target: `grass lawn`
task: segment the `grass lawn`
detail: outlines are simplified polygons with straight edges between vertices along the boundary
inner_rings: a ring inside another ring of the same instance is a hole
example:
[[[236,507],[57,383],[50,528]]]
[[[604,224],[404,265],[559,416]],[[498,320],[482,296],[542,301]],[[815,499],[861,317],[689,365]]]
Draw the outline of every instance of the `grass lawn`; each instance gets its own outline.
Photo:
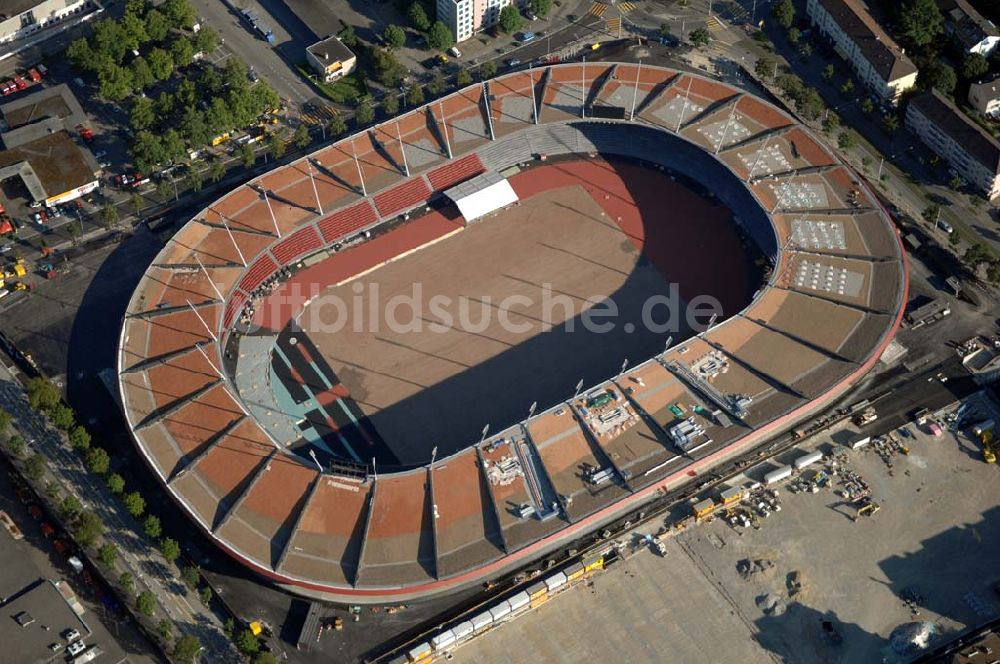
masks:
[[[340,78],[330,83],[325,83],[318,79],[317,75],[308,67],[307,63],[303,62],[296,65],[298,72],[306,79],[322,94],[333,102],[341,104],[351,104],[359,97],[366,94],[365,86],[355,73]]]

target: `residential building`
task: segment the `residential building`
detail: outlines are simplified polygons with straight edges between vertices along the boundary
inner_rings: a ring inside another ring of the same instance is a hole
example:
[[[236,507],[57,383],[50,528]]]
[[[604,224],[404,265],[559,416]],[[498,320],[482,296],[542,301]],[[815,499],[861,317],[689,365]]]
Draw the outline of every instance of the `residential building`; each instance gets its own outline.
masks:
[[[994,74],[975,83],[970,84],[968,96],[968,101],[973,108],[983,114],[994,117],[1000,117],[1000,74]]]
[[[310,66],[326,83],[348,74],[353,70],[356,64],[356,57],[350,49],[336,36],[331,36],[323,40],[308,46],[306,50],[307,60]]]
[[[815,27],[832,42],[837,53],[849,63],[860,80],[883,102],[895,104],[902,93],[915,87],[918,69],[905,53],[875,20],[864,5],[857,0],[807,0],[807,14]]]
[[[0,43],[11,41],[25,37],[49,25],[99,6],[92,0],[7,0],[0,4]]]
[[[509,0],[437,0],[437,18],[443,22],[452,32],[457,42],[465,41],[477,33],[487,29],[497,24],[501,10],[512,2]]]
[[[905,119],[906,127],[936,153],[948,162],[952,169],[991,200],[1000,195],[1000,143],[987,131],[973,121],[948,99],[936,91],[929,91],[915,97],[909,102]]]
[[[945,30],[968,54],[977,53],[987,58],[1000,43],[1000,32],[993,23],[984,17],[966,0],[937,0],[940,9],[945,19]]]

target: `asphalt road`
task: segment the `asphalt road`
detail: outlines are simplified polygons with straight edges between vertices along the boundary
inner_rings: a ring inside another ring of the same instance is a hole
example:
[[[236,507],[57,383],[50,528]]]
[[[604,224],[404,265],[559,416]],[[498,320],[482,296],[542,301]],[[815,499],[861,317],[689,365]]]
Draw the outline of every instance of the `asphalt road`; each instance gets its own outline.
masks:
[[[205,649],[206,662],[235,661],[236,652],[215,615],[197,600],[191,601],[187,595],[187,589],[176,576],[175,568],[164,560],[157,550],[138,534],[139,526],[131,516],[126,514],[104,484],[87,471],[77,456],[64,445],[61,436],[37,413],[29,407],[25,395],[5,366],[0,365],[0,405],[12,415],[20,432],[33,452],[43,454],[48,460],[48,467],[66,493],[76,496],[86,508],[95,512],[105,524],[105,538],[117,547],[121,563],[135,576],[137,593],[145,588],[153,592],[160,606],[159,617],[166,615],[173,621],[182,634],[191,634],[199,638]]]

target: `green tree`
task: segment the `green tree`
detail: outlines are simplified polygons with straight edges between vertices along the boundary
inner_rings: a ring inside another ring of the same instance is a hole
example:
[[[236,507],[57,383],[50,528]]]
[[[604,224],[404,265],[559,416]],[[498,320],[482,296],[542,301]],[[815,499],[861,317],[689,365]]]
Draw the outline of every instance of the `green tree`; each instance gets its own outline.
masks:
[[[835,113],[829,111],[826,115],[823,121],[823,130],[827,133],[832,133],[841,127],[840,117]]]
[[[949,179],[949,187],[953,190],[957,191],[961,189],[965,184],[965,180],[961,177],[956,175]]]
[[[85,458],[88,469],[92,472],[98,474],[103,474],[107,472],[110,466],[110,458],[107,452],[103,448],[97,447],[92,447],[87,450]]]
[[[209,54],[213,52],[218,46],[219,41],[218,34],[211,28],[203,26],[194,36],[192,44],[196,53]]]
[[[801,36],[801,31],[795,26],[793,26],[787,30],[787,37],[790,43],[794,45],[799,43]]]
[[[195,658],[202,649],[201,643],[197,637],[192,635],[185,635],[178,639],[174,647],[173,655],[175,659],[183,664],[192,664]]]
[[[245,91],[249,86],[249,82],[247,68],[245,64],[241,59],[235,57],[231,57],[226,60],[222,75],[222,81],[224,86],[230,89],[240,91]]]
[[[353,26],[347,24],[341,31],[338,36],[343,43],[350,48],[355,48],[358,43],[358,39],[355,33]]]
[[[338,113],[332,117],[328,123],[327,130],[334,138],[342,135],[347,131],[347,125],[345,119],[341,114]]]
[[[822,78],[825,80],[831,80],[835,75],[836,71],[835,67],[832,63],[826,65],[822,71]]]
[[[252,659],[253,664],[278,664],[278,661],[275,655],[269,652],[261,652],[256,655],[253,660]]]
[[[703,27],[701,27],[692,31],[689,35],[690,42],[696,47],[702,47],[708,45],[711,40],[711,35],[707,29]]]
[[[195,590],[198,586],[200,582],[200,573],[197,567],[191,566],[185,566],[181,573],[181,577],[186,586],[192,590]]]
[[[199,590],[199,598],[202,603],[207,606],[210,605],[211,601],[213,597],[213,592],[211,588],[206,586]]]
[[[74,412],[70,407],[60,403],[53,407],[50,411],[50,418],[53,424],[59,429],[63,431],[69,431],[76,424]]]
[[[119,220],[119,215],[117,207],[112,203],[108,202],[103,205],[100,212],[100,215],[105,228],[110,228],[117,224]]]
[[[439,95],[445,88],[445,82],[441,72],[435,72],[430,81],[426,85],[427,92],[434,96]]]
[[[38,377],[30,379],[26,385],[26,389],[30,407],[35,410],[46,411],[50,409],[61,402],[61,397],[58,390],[55,385],[45,378]]]
[[[173,623],[168,619],[165,618],[160,620],[157,629],[158,634],[162,640],[167,641],[173,636]]]
[[[255,654],[259,651],[259,642],[256,636],[247,628],[236,633],[234,640],[234,644],[241,653],[247,656]]]
[[[430,29],[431,23],[421,1],[419,0],[414,0],[409,6],[407,13],[407,17],[413,27],[420,32],[425,32]]]
[[[382,34],[383,39],[390,48],[397,49],[404,47],[406,36],[404,30],[400,27],[390,23],[384,30]]]
[[[161,553],[166,560],[171,563],[177,560],[181,553],[178,543],[173,538],[163,538],[160,543],[160,549]]]
[[[467,69],[463,68],[459,70],[456,76],[456,85],[461,88],[469,85],[472,81],[472,77],[470,73]]]
[[[131,70],[116,64],[105,64],[98,73],[99,85],[99,94],[103,99],[114,102],[121,101],[130,95],[134,87]]]
[[[131,64],[132,85],[134,90],[141,91],[150,86],[154,83],[154,76],[146,60],[141,56],[134,59]]]
[[[217,183],[224,177],[226,170],[226,164],[222,158],[218,158],[213,160],[210,167],[210,176],[214,184]]]
[[[925,46],[931,43],[944,29],[944,20],[936,0],[905,0],[899,7],[898,18],[898,29],[904,40],[909,42],[911,46],[918,47]]]
[[[812,46],[810,42],[803,42],[800,46],[799,51],[804,59],[808,59],[812,54]]]
[[[167,0],[161,7],[167,18],[174,27],[185,29],[190,29],[194,24],[197,17],[197,12],[189,0]]]
[[[792,26],[795,18],[795,9],[792,0],[779,0],[772,8],[772,15],[780,27],[786,30]]]
[[[393,93],[387,94],[382,103],[384,113],[388,117],[394,116],[399,110],[399,98]]]
[[[500,29],[504,32],[508,34],[514,33],[520,29],[523,23],[523,17],[515,4],[511,4],[504,7],[500,12],[498,24]]]
[[[138,611],[144,616],[151,617],[154,612],[156,604],[156,599],[154,594],[149,590],[144,590],[139,593],[136,599],[136,606]]]
[[[93,545],[103,533],[104,529],[104,522],[99,516],[92,512],[88,511],[83,511],[78,517],[74,525],[74,534],[77,542],[81,545],[86,547]]]
[[[89,71],[96,71],[101,59],[85,37],[81,37],[70,43],[66,50],[66,55],[74,67],[80,70]]]
[[[837,143],[839,148],[846,151],[852,148],[855,144],[855,140],[854,135],[850,132],[845,130],[838,135]]]
[[[25,473],[31,480],[38,481],[44,476],[46,468],[46,458],[38,454],[35,454],[28,458],[25,467]]]
[[[189,39],[182,35],[172,41],[170,45],[169,52],[176,67],[186,67],[192,63],[194,54],[194,47]]]
[[[355,118],[358,124],[362,126],[371,123],[374,118],[374,105],[370,96],[365,95],[358,100],[358,104],[355,111]]]
[[[186,175],[186,180],[189,187],[196,192],[200,191],[203,187],[203,176],[201,170],[192,164]]]
[[[446,50],[454,46],[455,42],[454,36],[450,29],[441,21],[436,21],[431,27],[427,34],[428,45],[433,49]],[[503,9],[501,12],[501,25],[503,21]],[[521,15],[515,11],[519,19]],[[514,7],[507,5],[512,9]]]
[[[86,451],[90,446],[92,440],[88,431],[83,426],[75,426],[69,433],[69,440],[72,448],[78,451]]]
[[[423,103],[425,99],[422,86],[414,84],[409,87],[406,93],[406,102],[412,107],[418,106]]]
[[[158,538],[162,533],[162,527],[159,518],[154,515],[148,515],[143,522],[143,530],[146,535],[151,538],[154,539]]]
[[[253,167],[256,157],[252,146],[248,144],[243,144],[240,148],[240,156],[241,162],[244,168],[249,169]]]
[[[116,547],[110,543],[105,543],[99,548],[98,553],[99,558],[103,565],[109,568],[113,568],[117,560],[117,556],[118,552]]]
[[[883,128],[889,133],[893,133],[899,129],[900,123],[898,115],[892,113],[888,113],[883,116],[882,121]]]
[[[153,101],[147,97],[136,97],[131,101],[130,116],[130,127],[136,132],[152,128],[156,122],[157,119]]]
[[[120,20],[121,25],[128,50],[135,50],[150,40],[146,28],[145,22],[141,17],[126,13]]]
[[[859,107],[862,113],[866,115],[871,114],[874,110],[874,103],[870,97],[865,97],[862,101]]]
[[[530,0],[528,5],[532,13],[541,18],[545,18],[550,13],[552,5],[552,0]]]
[[[161,43],[167,38],[170,28],[168,20],[164,14],[156,9],[150,9],[145,16],[145,30],[151,41],[157,43]]]
[[[134,192],[131,197],[131,203],[134,210],[137,215],[140,212],[145,203],[142,195],[138,192]]]
[[[267,138],[267,147],[273,158],[279,159],[285,154],[285,144],[278,135],[273,134]]]
[[[133,491],[123,495],[122,500],[123,504],[128,512],[134,517],[138,518],[145,512],[145,501],[141,494],[137,491]]]
[[[6,433],[11,423],[12,419],[10,414],[4,409],[0,407],[0,436]]]
[[[932,203],[923,210],[921,214],[924,220],[932,224],[937,222],[941,212],[941,206],[935,203]]]
[[[855,85],[853,79],[849,78],[844,81],[845,82],[841,85],[840,90],[843,95],[848,96],[854,91]]]
[[[64,520],[71,521],[80,513],[83,507],[79,499],[71,495],[64,498],[59,505],[59,514]]]
[[[156,191],[159,198],[164,202],[168,201],[173,192],[172,185],[168,179],[164,178],[159,180],[156,185]]]
[[[957,84],[957,76],[955,70],[950,66],[942,61],[938,58],[933,58],[926,61],[919,71],[918,76],[918,85],[924,89],[935,89],[946,95],[951,95],[954,91]]]
[[[107,478],[106,483],[109,489],[113,494],[118,495],[122,494],[124,492],[125,482],[121,475],[114,473]]]
[[[133,575],[129,572],[125,572],[120,576],[119,581],[121,587],[125,593],[130,594],[134,593],[134,579]]]
[[[493,61],[488,61],[481,64],[479,68],[479,73],[481,80],[487,80],[493,78],[497,72],[497,64]]]
[[[164,81],[170,78],[173,73],[174,68],[174,64],[173,60],[168,52],[161,48],[155,48],[150,51],[148,58],[149,66],[154,78],[158,81]]]
[[[293,134],[293,141],[297,148],[301,150],[306,148],[311,142],[311,136],[309,131],[305,124],[300,123],[296,128]]]
[[[112,18],[107,18],[94,23],[92,43],[99,59],[114,64],[120,64],[129,49],[128,40],[123,26]]]
[[[989,71],[989,62],[982,54],[974,53],[966,56],[962,65],[962,77],[968,81],[980,78]]]
[[[19,459],[23,458],[26,451],[26,445],[24,440],[20,435],[14,434],[7,441],[7,447],[13,457]]]
[[[754,72],[757,77],[763,79],[770,79],[774,77],[777,67],[777,62],[775,58],[768,54],[764,54],[757,59],[754,68]]]

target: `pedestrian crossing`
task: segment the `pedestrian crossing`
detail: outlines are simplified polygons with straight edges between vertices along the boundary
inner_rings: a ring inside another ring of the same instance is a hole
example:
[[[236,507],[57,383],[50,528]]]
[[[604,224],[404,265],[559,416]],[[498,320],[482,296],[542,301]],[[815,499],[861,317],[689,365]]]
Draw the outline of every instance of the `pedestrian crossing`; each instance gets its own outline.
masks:
[[[710,16],[706,21],[706,26],[709,31],[714,32],[718,32],[724,30],[725,26],[714,16]]]
[[[638,8],[633,2],[629,2],[620,2],[616,5],[621,15],[629,12],[633,11]]]
[[[621,16],[616,18],[605,19],[606,25],[606,30],[611,33],[614,34],[621,30],[622,22]]]
[[[308,126],[314,126],[328,122],[339,113],[333,106],[309,104],[308,110],[303,110],[301,114],[301,119],[302,123]]]
[[[596,17],[600,17],[607,11],[609,6],[607,4],[600,2],[594,2],[586,14]]]

